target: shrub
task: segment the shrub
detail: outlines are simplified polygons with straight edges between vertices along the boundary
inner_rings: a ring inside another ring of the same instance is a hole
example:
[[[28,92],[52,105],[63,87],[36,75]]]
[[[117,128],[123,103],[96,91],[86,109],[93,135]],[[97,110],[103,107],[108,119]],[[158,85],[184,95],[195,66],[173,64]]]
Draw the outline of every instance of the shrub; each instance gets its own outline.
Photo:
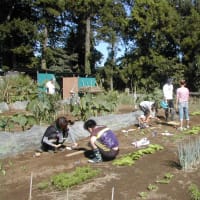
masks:
[[[117,97],[114,93],[113,95],[109,93],[108,95],[98,95],[94,96],[90,94],[87,94],[82,97],[81,97],[79,105],[71,105],[71,111],[74,116],[78,117],[83,120],[85,120],[92,116],[102,115],[106,113],[110,113],[114,111],[117,104],[116,105],[117,99]]]
[[[56,117],[57,112],[60,108],[60,106],[58,103],[58,101],[60,97],[56,95],[51,95],[44,93],[42,94],[40,94],[40,96],[36,98],[29,102],[27,106],[27,110],[31,112],[34,116],[37,121],[37,123],[46,122],[52,122],[57,116]]]
[[[18,75],[6,76],[1,78],[0,83],[0,102],[12,103],[18,101],[24,101],[33,99],[37,96],[38,90],[37,85],[29,76],[20,74]]]

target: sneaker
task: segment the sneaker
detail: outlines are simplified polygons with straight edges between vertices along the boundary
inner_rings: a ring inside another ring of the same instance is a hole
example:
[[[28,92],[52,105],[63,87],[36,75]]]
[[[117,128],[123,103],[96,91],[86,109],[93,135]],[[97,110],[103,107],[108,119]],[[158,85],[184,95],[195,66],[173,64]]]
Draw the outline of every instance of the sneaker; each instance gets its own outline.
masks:
[[[176,129],[178,130],[183,131],[183,127],[179,127],[179,128]]]
[[[37,153],[41,153],[44,152],[42,148],[40,148],[36,150]]]
[[[188,125],[185,127],[188,129],[191,127]]]
[[[90,159],[87,161],[90,163],[98,163],[102,162],[102,159],[99,159],[95,157],[96,158]]]
[[[188,129],[184,127],[180,127],[176,130],[184,131]]]

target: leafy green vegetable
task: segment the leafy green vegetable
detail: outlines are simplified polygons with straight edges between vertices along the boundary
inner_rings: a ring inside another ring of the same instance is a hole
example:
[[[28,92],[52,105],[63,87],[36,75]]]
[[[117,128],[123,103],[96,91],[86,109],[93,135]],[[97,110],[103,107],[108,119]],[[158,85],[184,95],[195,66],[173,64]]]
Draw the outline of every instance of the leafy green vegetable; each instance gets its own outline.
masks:
[[[152,154],[159,150],[162,150],[163,148],[163,147],[157,144],[150,144],[147,148],[138,150],[138,151],[125,155],[122,157],[118,159],[116,159],[113,161],[113,165],[124,166],[130,166],[134,164],[135,163],[134,161],[139,159],[140,158],[145,154]]]

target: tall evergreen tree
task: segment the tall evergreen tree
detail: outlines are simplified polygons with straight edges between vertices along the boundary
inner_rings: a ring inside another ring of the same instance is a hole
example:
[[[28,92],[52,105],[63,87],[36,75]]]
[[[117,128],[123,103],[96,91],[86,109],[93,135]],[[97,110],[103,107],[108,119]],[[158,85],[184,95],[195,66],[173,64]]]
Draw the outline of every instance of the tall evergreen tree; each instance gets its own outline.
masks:
[[[183,65],[179,62],[178,58],[179,50],[179,23],[180,19],[178,14],[175,9],[168,4],[167,1],[163,0],[159,1],[153,0],[145,1],[147,0],[135,0],[129,27],[130,40],[134,43],[132,50],[132,66],[137,66],[136,69],[142,72],[138,78],[138,82],[141,82],[141,87],[145,87],[147,91],[148,90],[154,88],[163,84],[167,77],[168,76],[178,77],[183,75],[184,69]],[[133,73],[137,73],[134,70]]]
[[[118,47],[120,43],[121,41],[122,43],[122,35],[127,24],[125,7],[124,6],[120,1],[112,0],[114,1],[105,1],[105,5],[104,7],[100,12],[101,17],[98,20],[99,27],[96,30],[97,34],[96,39],[98,40],[102,40],[107,43],[109,44],[108,50],[109,50],[108,58],[105,64],[106,68],[108,68],[104,71],[106,72],[107,76],[110,80],[110,88],[112,91],[114,87],[113,84],[113,80],[114,76],[118,76],[118,71],[116,67],[116,54],[119,49]]]
[[[34,58],[34,54],[36,34],[36,26],[33,22],[35,18],[30,14],[32,14],[31,1],[27,0],[22,1],[20,0],[2,0],[0,3],[0,22],[1,20],[0,29],[0,44],[1,62],[3,69],[18,69],[22,67],[32,67]]]
[[[59,36],[61,36],[63,27],[62,14],[65,10],[65,0],[38,0],[34,1],[34,6],[36,14],[37,19],[38,30],[40,34],[40,40],[39,38],[41,53],[41,68],[44,69],[48,69],[47,64],[49,59],[51,59],[50,57],[52,54],[52,48],[50,47],[55,47],[59,42]]]

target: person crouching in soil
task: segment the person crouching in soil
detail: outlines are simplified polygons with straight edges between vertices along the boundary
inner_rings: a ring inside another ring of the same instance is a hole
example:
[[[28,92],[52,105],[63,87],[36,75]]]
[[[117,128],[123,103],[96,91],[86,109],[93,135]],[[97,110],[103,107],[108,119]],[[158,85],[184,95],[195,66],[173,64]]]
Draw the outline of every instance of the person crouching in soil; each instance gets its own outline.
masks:
[[[142,115],[138,117],[139,127],[140,128],[145,128],[149,127],[150,123],[150,121],[152,118],[156,119],[160,121],[160,120],[157,116],[156,118],[157,110],[157,104],[153,101],[142,101],[139,105],[140,110],[144,112],[143,113]]]
[[[92,148],[93,152],[93,158],[88,160],[88,162],[93,163],[95,163],[102,162],[104,158],[106,160],[111,160],[115,158],[119,152],[119,143],[117,138],[114,132],[107,127],[103,125],[97,125],[96,121],[91,119],[90,119],[84,123],[84,129],[88,131],[90,134],[90,144]]]
[[[41,150],[44,151],[54,151],[64,149],[65,147],[63,144],[68,136],[70,136],[73,143],[72,149],[73,148],[77,147],[78,144],[76,143],[74,138],[72,134],[70,134],[68,127],[69,121],[64,117],[59,117],[54,123],[47,128],[42,138],[41,143]]]

